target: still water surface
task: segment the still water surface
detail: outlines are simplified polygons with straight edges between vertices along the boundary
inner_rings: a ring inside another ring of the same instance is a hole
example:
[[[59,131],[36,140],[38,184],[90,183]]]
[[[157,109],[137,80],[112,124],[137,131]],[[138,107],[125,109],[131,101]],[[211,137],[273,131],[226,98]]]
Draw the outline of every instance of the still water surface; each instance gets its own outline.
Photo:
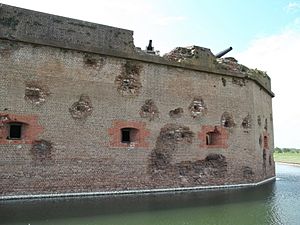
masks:
[[[139,195],[135,196],[131,195],[114,197],[95,197],[50,199],[30,200],[0,201],[0,224],[11,225],[100,225],[184,225],[194,225],[198,224],[213,225],[265,225],[277,224],[292,225],[300,225],[300,167],[289,166],[285,165],[276,165],[277,177],[276,181],[259,187],[235,190],[209,191],[192,192],[188,193]]]

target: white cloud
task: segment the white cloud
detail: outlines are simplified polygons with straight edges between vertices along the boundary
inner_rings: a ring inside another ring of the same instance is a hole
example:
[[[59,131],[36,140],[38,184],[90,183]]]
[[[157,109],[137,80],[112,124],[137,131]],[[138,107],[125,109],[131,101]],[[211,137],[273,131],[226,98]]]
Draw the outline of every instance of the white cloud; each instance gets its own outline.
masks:
[[[267,72],[272,81],[272,88],[276,95],[273,101],[273,108],[275,132],[275,145],[281,147],[296,147],[300,148],[300,141],[297,129],[300,125],[300,105],[299,101],[300,93],[300,36],[300,32],[296,30],[288,30],[279,34],[261,38],[254,40],[247,50],[238,54],[238,58],[241,63],[253,68],[258,68]]]
[[[296,11],[300,9],[300,2],[291,2],[286,6],[286,9],[288,12],[292,11]]]

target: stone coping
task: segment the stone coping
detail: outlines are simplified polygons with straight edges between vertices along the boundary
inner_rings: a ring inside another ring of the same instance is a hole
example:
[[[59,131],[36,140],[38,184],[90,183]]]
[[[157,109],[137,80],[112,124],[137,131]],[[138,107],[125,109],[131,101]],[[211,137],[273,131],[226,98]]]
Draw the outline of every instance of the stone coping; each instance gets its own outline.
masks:
[[[31,194],[25,195],[16,195],[0,196],[0,201],[3,200],[32,199],[51,198],[76,197],[92,196],[117,195],[140,194],[161,193],[181,192],[194,191],[216,190],[229,189],[245,188],[250,187],[255,187],[273,181],[277,178],[275,177],[268,178],[262,181],[255,183],[236,184],[226,185],[201,186],[191,187],[172,188],[150,189],[146,189],[126,190],[122,191],[92,192],[65,193],[37,194],[29,195]]]

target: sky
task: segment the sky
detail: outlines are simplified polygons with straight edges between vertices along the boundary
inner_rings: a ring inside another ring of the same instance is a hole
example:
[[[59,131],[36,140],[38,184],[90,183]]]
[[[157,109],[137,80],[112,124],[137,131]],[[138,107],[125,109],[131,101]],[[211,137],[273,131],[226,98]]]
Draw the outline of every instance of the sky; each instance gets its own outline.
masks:
[[[155,49],[163,54],[179,46],[185,46],[196,45],[209,48],[215,54],[231,46],[233,50],[227,55],[236,58],[239,62],[251,68],[257,68],[267,72],[272,82],[272,89],[275,94],[273,101],[273,117],[275,140],[275,146],[283,148],[284,147],[300,148],[300,136],[297,132],[297,128],[300,127],[300,101],[298,101],[300,86],[300,1],[278,0],[159,0],[88,0],[82,1],[53,0],[49,1],[33,0],[0,0],[1,3],[53,14],[133,30],[135,46],[145,48],[151,38]]]

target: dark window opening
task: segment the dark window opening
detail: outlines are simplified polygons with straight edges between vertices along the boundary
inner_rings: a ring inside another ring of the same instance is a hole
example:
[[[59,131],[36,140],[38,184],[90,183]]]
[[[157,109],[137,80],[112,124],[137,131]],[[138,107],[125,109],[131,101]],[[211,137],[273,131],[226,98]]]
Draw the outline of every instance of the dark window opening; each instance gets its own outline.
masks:
[[[211,136],[209,132],[207,135],[206,133],[206,145],[211,145]]]
[[[264,148],[268,149],[268,137],[266,136],[264,136]]]
[[[121,141],[121,142],[126,143],[130,143],[131,139],[130,141],[130,129],[125,129],[124,127],[121,131],[121,136],[122,134]]]
[[[137,136],[138,130],[134,128],[122,128],[121,131],[121,142],[123,143],[127,143],[136,142],[137,140]]]
[[[22,128],[22,124],[18,123],[19,124],[15,123],[12,123],[14,124],[10,124],[9,127],[9,134],[8,139],[21,139]]]
[[[217,131],[213,131],[215,132],[208,132],[206,135],[206,145],[216,145],[220,144],[220,136],[221,136],[219,132]]]

